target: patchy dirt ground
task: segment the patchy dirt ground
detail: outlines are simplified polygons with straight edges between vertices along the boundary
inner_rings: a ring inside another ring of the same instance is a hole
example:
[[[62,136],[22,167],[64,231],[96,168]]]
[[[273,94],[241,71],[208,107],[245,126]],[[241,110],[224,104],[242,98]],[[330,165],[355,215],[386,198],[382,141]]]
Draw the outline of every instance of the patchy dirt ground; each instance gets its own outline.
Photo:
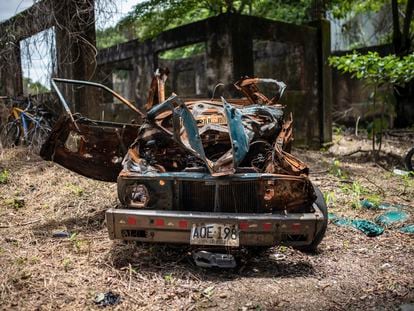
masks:
[[[70,310],[99,309],[93,302],[97,293],[111,291],[120,295],[122,300],[114,309],[123,310],[128,308],[143,310],[198,310],[202,309],[247,310],[397,310],[404,304],[414,303],[414,237],[389,227],[380,237],[370,238],[355,230],[331,224],[317,254],[307,254],[285,247],[276,247],[261,255],[250,254],[235,271],[207,270],[196,267],[192,262],[187,250],[162,246],[137,246],[108,240],[104,216],[106,209],[117,204],[116,185],[89,180],[27,153],[24,149],[4,150],[0,156],[0,266],[2,274],[0,281],[0,309],[66,309]],[[399,165],[400,157],[410,143],[390,137],[378,165],[368,158],[369,142],[350,136],[336,136],[334,145],[327,151],[296,150],[297,154],[311,165],[313,182],[322,189],[329,204],[329,211],[340,216],[372,219],[381,212],[351,206],[361,198],[406,205],[413,224],[414,204],[414,178],[398,176],[392,173],[392,168]],[[55,238],[51,235],[58,230],[72,232],[71,238]]]

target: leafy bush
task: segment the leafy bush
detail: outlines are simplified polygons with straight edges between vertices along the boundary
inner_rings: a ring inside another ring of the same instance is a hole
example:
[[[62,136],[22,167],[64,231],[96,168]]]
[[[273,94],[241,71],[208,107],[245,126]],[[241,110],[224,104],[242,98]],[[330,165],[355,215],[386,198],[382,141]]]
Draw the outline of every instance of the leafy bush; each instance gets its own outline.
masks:
[[[379,86],[388,83],[401,86],[410,81],[414,78],[414,53],[401,58],[394,55],[389,55],[382,57],[376,52],[369,52],[366,54],[362,54],[355,52],[344,56],[335,56],[329,58],[329,64],[343,73],[350,73],[352,77],[360,80],[364,80],[370,84]]]
[[[337,69],[342,73],[349,73],[354,78],[365,81],[368,85],[373,86],[374,90],[368,101],[372,107],[371,111],[375,115],[380,115],[380,117],[375,117],[368,127],[369,133],[372,140],[372,149],[376,157],[381,149],[383,129],[389,127],[385,117],[385,111],[393,111],[387,106],[394,106],[394,100],[390,94],[394,86],[403,86],[414,78],[414,53],[401,57],[393,55],[389,55],[382,57],[376,52],[370,52],[363,54],[355,52],[344,56],[329,57],[329,64]],[[385,88],[388,92],[379,91],[380,87]],[[378,149],[376,151],[376,143],[379,143]]]

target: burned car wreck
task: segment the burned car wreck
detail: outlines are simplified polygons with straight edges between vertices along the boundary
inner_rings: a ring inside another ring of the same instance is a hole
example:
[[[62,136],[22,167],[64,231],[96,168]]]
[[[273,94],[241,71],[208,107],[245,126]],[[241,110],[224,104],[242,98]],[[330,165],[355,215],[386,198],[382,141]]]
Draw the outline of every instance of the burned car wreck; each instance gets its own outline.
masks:
[[[288,245],[307,250],[315,250],[325,234],[327,223],[327,209],[321,193],[308,179],[309,167],[290,153],[292,138],[292,116],[285,118],[283,106],[278,103],[286,87],[284,83],[272,79],[244,78],[233,84],[243,98],[195,99],[183,99],[174,93],[166,100],[164,93],[167,70],[157,70],[152,82],[144,114],[124,98],[102,85],[96,83],[54,78],[53,84],[67,112],[56,124],[48,140],[43,146],[41,155],[44,159],[54,161],[85,176],[106,181],[117,181],[120,206],[106,210],[106,220],[110,238],[150,242],[179,243],[201,246],[227,247]],[[55,82],[87,85],[102,88],[118,98],[144,119],[141,125],[93,121],[71,112]],[[272,83],[277,90],[275,97],[268,98],[257,88],[260,83]]]

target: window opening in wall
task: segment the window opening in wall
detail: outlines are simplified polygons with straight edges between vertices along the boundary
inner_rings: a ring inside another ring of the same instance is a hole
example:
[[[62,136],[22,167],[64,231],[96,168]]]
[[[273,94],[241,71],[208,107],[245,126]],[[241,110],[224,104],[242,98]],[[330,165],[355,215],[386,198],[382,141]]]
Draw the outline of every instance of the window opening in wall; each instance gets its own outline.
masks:
[[[23,90],[25,95],[30,94],[36,94],[45,93],[50,91],[50,80],[56,68],[56,48],[54,27],[52,27],[21,41],[20,40],[20,45],[23,81]]]

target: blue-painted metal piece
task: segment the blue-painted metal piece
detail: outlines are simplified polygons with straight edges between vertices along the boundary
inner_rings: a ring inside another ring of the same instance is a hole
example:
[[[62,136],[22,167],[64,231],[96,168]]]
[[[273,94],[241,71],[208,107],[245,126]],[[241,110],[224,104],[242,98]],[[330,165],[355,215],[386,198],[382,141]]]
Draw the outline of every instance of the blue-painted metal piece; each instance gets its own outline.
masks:
[[[212,162],[207,159],[198,130],[196,120],[183,101],[174,94],[162,103],[152,108],[147,114],[149,120],[153,120],[161,113],[170,110],[172,114],[173,130],[173,137],[176,142],[196,156],[205,162],[211,173],[213,169]],[[181,135],[181,129],[183,126],[186,133],[187,133],[188,143],[182,140]],[[178,104],[177,108],[174,103]]]
[[[190,111],[185,104],[185,103],[178,99],[179,107],[175,111],[178,116],[182,119],[183,125],[187,134],[189,144],[193,153],[204,161],[209,169],[212,170],[212,163],[206,157],[201,138],[198,129],[196,121],[194,117]],[[182,141],[179,131],[178,133],[178,137],[175,138],[178,140],[184,145],[188,148],[188,146]]]
[[[231,142],[233,157],[233,164],[235,169],[240,164],[247,154],[249,150],[249,146],[250,142],[249,138],[245,131],[242,121],[242,115],[239,109],[233,107],[222,97],[223,106],[227,120],[227,124],[229,131]]]

